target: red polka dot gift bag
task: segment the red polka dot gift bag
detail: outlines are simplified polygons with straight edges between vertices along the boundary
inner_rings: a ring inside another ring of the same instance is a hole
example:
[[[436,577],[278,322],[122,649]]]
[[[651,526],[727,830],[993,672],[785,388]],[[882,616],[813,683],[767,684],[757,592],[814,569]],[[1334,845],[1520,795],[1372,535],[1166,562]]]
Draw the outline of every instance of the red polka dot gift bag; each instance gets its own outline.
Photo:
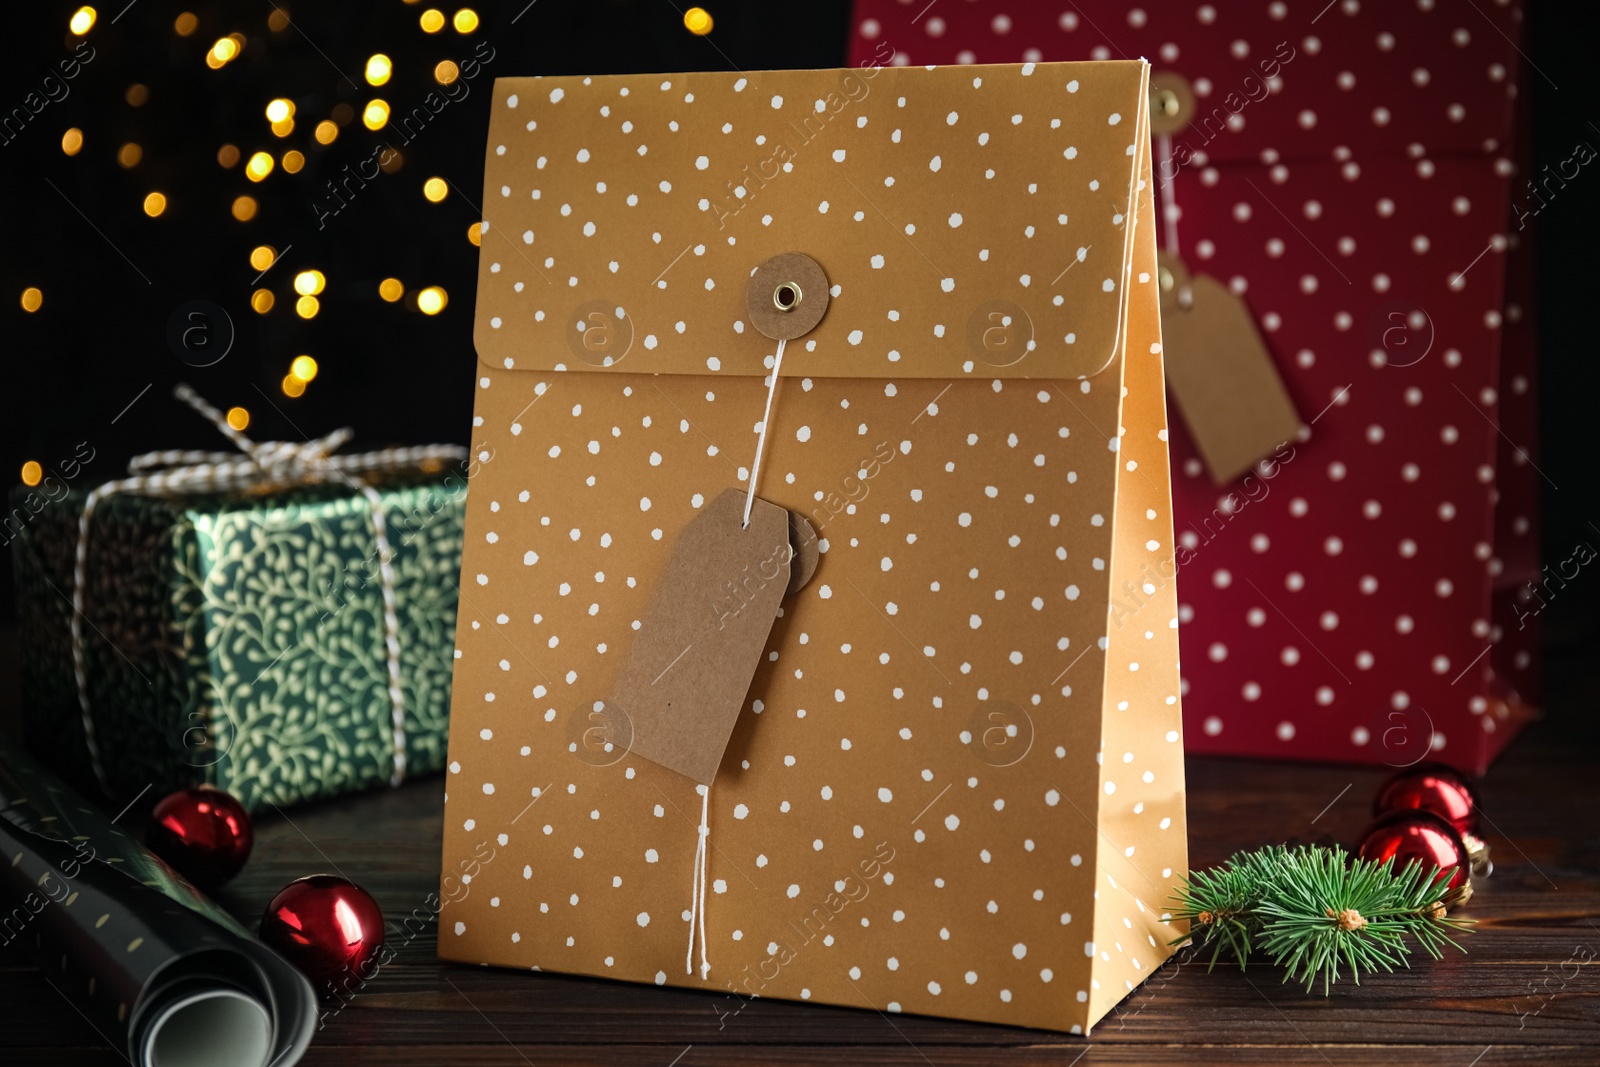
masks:
[[[1187,868],[1175,585],[1147,64],[1129,61],[927,69],[868,59],[848,70],[500,79],[493,92],[477,312],[475,434],[485,453],[468,493],[445,814],[440,952],[447,959],[712,990],[728,1016],[759,996],[1084,1032],[1171,954],[1161,909]]]
[[[1539,612],[1562,580],[1540,567],[1530,244],[1533,219],[1565,183],[1547,173],[1530,182],[1518,100],[1522,6],[1514,0],[1201,2],[1105,0],[858,0],[850,48],[855,59],[884,56],[890,64],[963,64],[1147,57],[1152,64],[1153,149],[1168,383],[1179,414],[1172,436],[1186,743],[1191,751],[1405,766],[1429,757],[1481,773],[1538,705]],[[1124,591],[1130,610],[1147,594],[1142,587]]]

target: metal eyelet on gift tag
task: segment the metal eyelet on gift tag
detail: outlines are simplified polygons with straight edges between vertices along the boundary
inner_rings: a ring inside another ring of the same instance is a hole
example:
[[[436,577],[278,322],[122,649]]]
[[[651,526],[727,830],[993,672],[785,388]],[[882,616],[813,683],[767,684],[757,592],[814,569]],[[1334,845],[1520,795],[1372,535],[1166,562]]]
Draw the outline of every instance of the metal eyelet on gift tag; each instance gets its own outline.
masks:
[[[1157,136],[1176,134],[1188,126],[1193,119],[1196,109],[1194,92],[1187,79],[1175,72],[1168,71],[1152,74],[1150,78],[1150,131]]]
[[[793,340],[811,331],[821,320],[826,312],[830,297],[830,284],[820,265],[809,256],[798,252],[786,252],[766,260],[753,271],[747,287],[746,304],[751,323],[758,332],[775,340]]]

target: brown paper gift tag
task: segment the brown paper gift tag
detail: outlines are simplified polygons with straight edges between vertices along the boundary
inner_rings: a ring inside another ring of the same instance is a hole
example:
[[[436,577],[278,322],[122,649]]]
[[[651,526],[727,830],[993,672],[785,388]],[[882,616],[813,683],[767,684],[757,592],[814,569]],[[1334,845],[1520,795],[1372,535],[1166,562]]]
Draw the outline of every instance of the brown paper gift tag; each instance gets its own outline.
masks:
[[[790,514],[782,508],[756,498],[748,527],[742,527],[745,492],[726,489],[683,530],[663,571],[613,691],[611,708],[632,720],[632,752],[704,784],[712,783],[791,576]]]
[[[1177,258],[1163,253],[1159,259],[1166,377],[1178,406],[1215,483],[1222,486],[1239,476],[1298,433],[1302,422],[1249,311],[1240,299],[1209,275],[1191,275]]]

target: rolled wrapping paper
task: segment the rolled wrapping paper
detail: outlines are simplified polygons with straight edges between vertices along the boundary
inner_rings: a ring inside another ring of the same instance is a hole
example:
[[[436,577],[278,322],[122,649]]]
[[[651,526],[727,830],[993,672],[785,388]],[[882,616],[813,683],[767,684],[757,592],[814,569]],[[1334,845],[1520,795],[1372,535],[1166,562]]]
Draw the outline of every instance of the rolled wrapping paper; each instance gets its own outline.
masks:
[[[318,1017],[314,991],[303,976],[93,806],[9,742],[0,740],[0,943],[18,942],[32,957],[48,980],[118,1050],[138,1067],[291,1067],[308,1047]]]

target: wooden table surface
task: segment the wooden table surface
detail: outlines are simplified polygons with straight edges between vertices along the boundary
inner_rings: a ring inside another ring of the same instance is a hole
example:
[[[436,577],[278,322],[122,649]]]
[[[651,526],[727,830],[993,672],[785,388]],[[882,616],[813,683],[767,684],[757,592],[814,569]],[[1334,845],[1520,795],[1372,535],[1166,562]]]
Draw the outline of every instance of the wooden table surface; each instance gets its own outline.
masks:
[[[1157,1064],[1417,1064],[1482,1067],[1510,1064],[1600,1064],[1600,902],[1600,720],[1600,682],[1591,666],[1570,660],[1548,718],[1533,725],[1481,783],[1495,868],[1464,912],[1479,921],[1468,954],[1337,987],[1330,997],[1306,994],[1271,967],[1209,972],[1185,950],[1101,1022],[1088,1037],[766,1000],[745,1003],[720,995],[443,963],[435,959],[435,926],[410,939],[391,921],[398,956],[323,1026],[302,1063],[309,1065],[646,1065],[650,1067],[750,1064],[1040,1065]],[[406,916],[438,888],[442,779],[432,778],[405,787],[258,818],[256,852],[247,870],[218,898],[252,927],[275,889],[295,877],[335,867],[373,893],[389,916]],[[1213,865],[1238,848],[1328,833],[1347,843],[1362,829],[1381,770],[1192,757],[1188,764],[1192,864]],[[18,953],[0,953],[0,1065],[125,1063]]]

